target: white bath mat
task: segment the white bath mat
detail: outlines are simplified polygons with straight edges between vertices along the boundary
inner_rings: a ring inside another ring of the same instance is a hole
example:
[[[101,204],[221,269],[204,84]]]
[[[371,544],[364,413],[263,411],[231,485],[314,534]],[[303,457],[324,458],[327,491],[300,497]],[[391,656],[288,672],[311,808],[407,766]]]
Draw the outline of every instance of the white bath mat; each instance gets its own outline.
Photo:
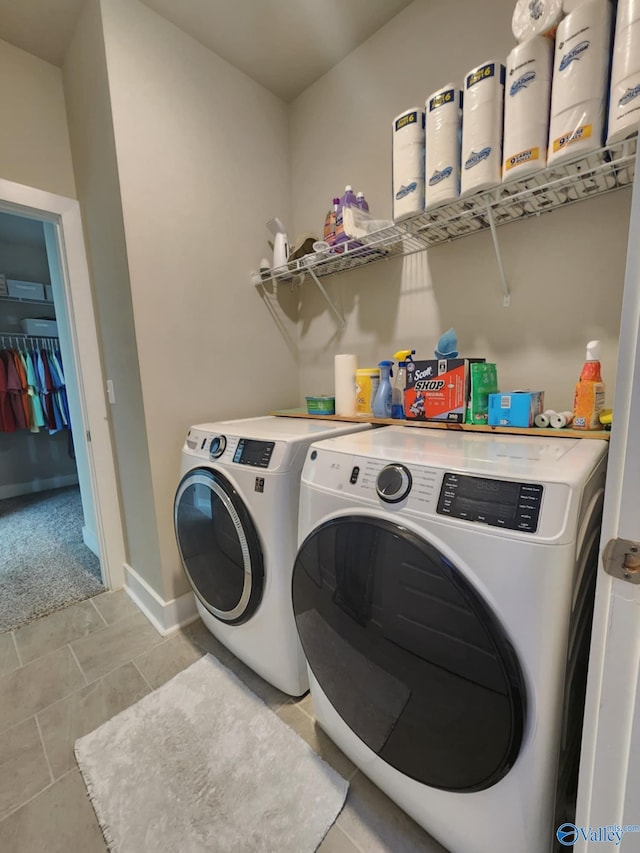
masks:
[[[311,853],[316,850],[344,804],[349,784],[225,667],[209,654],[130,708],[75,743],[75,753],[109,849],[115,853],[245,853],[261,851],[265,853]]]

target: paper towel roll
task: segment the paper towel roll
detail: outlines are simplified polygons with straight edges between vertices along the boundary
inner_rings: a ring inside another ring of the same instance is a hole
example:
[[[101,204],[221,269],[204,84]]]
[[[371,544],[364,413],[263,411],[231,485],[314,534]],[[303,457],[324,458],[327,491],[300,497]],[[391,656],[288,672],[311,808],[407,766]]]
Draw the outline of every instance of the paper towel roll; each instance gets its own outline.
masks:
[[[340,354],[335,356],[334,361],[335,415],[350,416],[355,415],[356,405],[356,392],[355,381],[357,366],[357,357],[353,354]]]
[[[491,61],[475,68],[465,76],[463,110],[461,157],[461,195],[466,195],[500,184],[502,169],[502,141],[505,68],[499,62]]]
[[[545,167],[546,163],[553,64],[553,44],[549,38],[537,36],[516,46],[507,57],[504,120],[503,159],[502,181],[520,178]]]
[[[609,0],[589,0],[579,6],[561,22],[557,30],[552,91],[548,159],[549,165],[584,154],[601,146],[603,140],[607,87],[612,10]]]
[[[573,413],[570,411],[566,411],[553,413],[550,417],[550,426],[555,429],[561,429],[571,424],[573,420]]]
[[[392,125],[393,177],[393,217],[396,221],[417,213],[421,213],[424,209],[425,128],[425,112],[417,107],[403,113],[395,118]]]
[[[512,31],[517,41],[523,42],[535,36],[540,35],[553,38],[557,27],[563,16],[563,0],[517,0],[512,19]]]
[[[425,177],[425,203],[427,210],[458,198],[460,191],[460,157],[462,92],[451,83],[430,95],[426,102],[426,154]]]
[[[546,428],[550,426],[550,417],[557,414],[555,410],[546,410],[545,412],[537,414],[534,419],[535,426],[542,428]]]
[[[612,63],[607,144],[611,144],[637,132],[640,125],[640,0],[619,0]]]
[[[563,11],[565,15],[567,15],[574,11],[578,7],[589,0],[563,0]]]
[[[640,0],[618,0],[616,15],[616,33],[631,25],[635,21],[640,20]]]

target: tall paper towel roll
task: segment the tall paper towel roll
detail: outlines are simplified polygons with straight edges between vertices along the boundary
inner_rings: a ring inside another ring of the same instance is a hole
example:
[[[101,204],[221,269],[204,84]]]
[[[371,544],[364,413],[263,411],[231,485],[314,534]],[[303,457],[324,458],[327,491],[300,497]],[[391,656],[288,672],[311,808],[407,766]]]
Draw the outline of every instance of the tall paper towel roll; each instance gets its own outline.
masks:
[[[425,178],[425,206],[429,209],[456,199],[460,192],[460,161],[462,92],[451,83],[430,95],[426,102],[426,155]]]
[[[425,127],[425,111],[416,107],[395,117],[392,125],[393,179],[393,217],[396,221],[417,213],[421,213],[424,209]]]
[[[640,125],[640,0],[619,0],[617,13],[612,65],[607,144],[611,144],[636,133]]]
[[[507,57],[504,117],[503,164],[503,181],[519,178],[543,168],[546,164],[553,63],[553,42],[549,39],[539,35],[516,46]]]
[[[548,159],[549,165],[586,153],[603,145],[604,122],[606,105],[612,11],[609,0],[589,0],[579,6],[561,22],[557,30],[552,91]]]
[[[350,416],[355,415],[356,407],[356,392],[355,381],[357,366],[357,357],[353,354],[340,354],[335,356],[334,361],[335,415]]]
[[[464,195],[497,185],[501,182],[503,111],[505,68],[500,63],[494,61],[478,66],[465,76],[463,110],[461,157],[461,194]]]
[[[523,42],[537,35],[546,36],[553,39],[557,27],[563,16],[563,0],[517,0],[512,19],[512,31],[517,41]]]

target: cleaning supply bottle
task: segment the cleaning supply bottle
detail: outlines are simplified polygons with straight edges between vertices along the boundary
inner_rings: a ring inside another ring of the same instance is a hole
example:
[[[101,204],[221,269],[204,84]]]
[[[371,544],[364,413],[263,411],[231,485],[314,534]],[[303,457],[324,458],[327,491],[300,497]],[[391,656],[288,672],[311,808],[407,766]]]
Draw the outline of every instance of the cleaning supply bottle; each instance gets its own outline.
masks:
[[[356,204],[359,208],[365,212],[369,212],[369,206],[366,200],[363,192],[356,192]]]
[[[348,238],[344,231],[343,214],[344,208],[356,205],[356,197],[351,186],[346,185],[344,195],[340,198],[336,216],[336,221],[334,245],[338,246],[347,242]]]
[[[391,417],[395,419],[405,419],[404,404],[404,393],[406,386],[406,365],[408,361],[412,361],[412,356],[416,351],[407,349],[399,351],[394,354],[394,358],[398,363],[398,368],[392,392],[392,410]]]
[[[337,212],[340,201],[336,196],[333,200],[332,207],[327,214],[325,220],[323,239],[330,245],[334,244],[335,238],[335,233]]]
[[[380,374],[380,381],[373,402],[372,409],[374,418],[390,418],[392,411],[392,388],[390,379],[392,372],[391,370],[394,362],[387,360],[379,362]]]
[[[604,408],[605,396],[605,385],[601,376],[600,353],[600,341],[592,341],[587,344],[586,359],[575,389],[572,428],[580,430],[592,430],[601,429],[599,416]]]

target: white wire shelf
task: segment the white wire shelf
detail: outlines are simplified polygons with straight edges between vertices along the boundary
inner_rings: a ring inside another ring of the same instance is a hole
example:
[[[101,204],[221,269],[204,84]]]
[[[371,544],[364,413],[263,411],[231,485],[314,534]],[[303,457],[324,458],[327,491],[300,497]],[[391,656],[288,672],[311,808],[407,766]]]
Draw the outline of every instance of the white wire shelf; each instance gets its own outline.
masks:
[[[519,221],[570,205],[580,201],[630,186],[633,182],[637,141],[636,137],[597,150],[589,155],[541,171],[532,175],[456,201],[427,212],[415,215],[360,239],[357,244],[339,254],[330,253],[325,256],[308,256],[273,269],[253,274],[253,284],[257,286],[272,281],[286,281],[300,284],[308,272],[324,292],[317,279],[401,255],[408,255],[491,228],[496,246],[495,228],[510,222]],[[505,279],[502,274],[507,306],[509,297]]]

